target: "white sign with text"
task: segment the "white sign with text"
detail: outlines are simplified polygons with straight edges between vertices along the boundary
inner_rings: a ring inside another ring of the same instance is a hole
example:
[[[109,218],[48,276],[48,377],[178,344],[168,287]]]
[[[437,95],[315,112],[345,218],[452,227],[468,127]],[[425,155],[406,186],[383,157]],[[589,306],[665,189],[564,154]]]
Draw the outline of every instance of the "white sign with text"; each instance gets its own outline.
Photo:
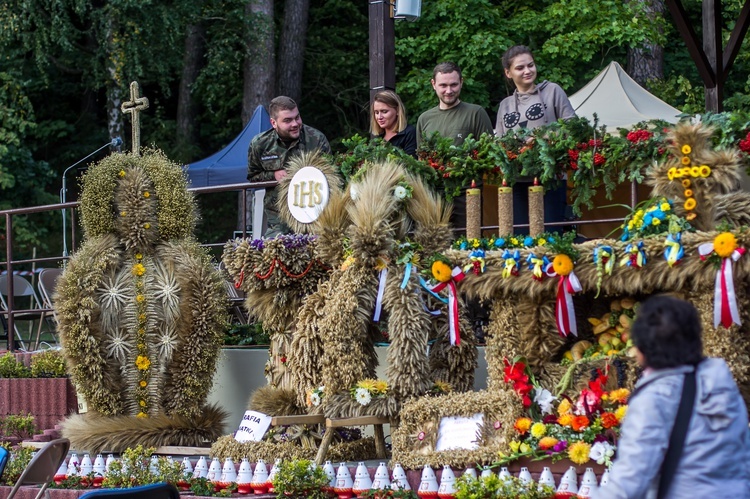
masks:
[[[453,416],[441,418],[438,430],[438,436],[435,448],[435,451],[442,451],[454,449],[465,449],[470,450],[477,449],[479,445],[478,436],[480,430],[483,423],[483,414],[479,413],[469,417],[465,417]]]
[[[297,171],[290,182],[287,199],[287,204],[292,216],[301,223],[307,224],[316,221],[329,201],[329,187],[327,179],[324,173],[318,169],[311,166],[306,166]]]
[[[235,434],[235,439],[239,442],[260,441],[267,431],[270,426],[272,417],[262,413],[248,410],[245,413],[241,422],[238,430]]]

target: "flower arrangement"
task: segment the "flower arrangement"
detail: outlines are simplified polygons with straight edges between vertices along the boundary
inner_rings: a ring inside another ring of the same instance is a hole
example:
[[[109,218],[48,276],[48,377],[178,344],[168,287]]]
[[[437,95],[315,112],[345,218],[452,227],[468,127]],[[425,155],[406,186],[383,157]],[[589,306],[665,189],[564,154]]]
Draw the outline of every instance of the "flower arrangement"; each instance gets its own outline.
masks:
[[[620,239],[624,242],[651,236],[664,234],[666,232],[673,234],[684,231],[693,231],[692,227],[686,219],[677,215],[674,211],[672,201],[662,197],[645,200],[637,205],[623,223],[621,227],[623,233]]]
[[[575,398],[561,397],[553,412],[543,417],[534,416],[518,418],[513,426],[519,438],[509,443],[510,454],[502,453],[498,462],[492,465],[502,465],[524,456],[534,459],[551,459],[556,460],[567,458],[580,466],[591,460],[609,466],[616,447],[616,443],[622,422],[627,412],[627,403],[630,392],[625,387],[609,391],[604,390],[608,377],[598,369],[594,378]]]
[[[374,379],[365,379],[356,383],[356,385],[350,390],[353,398],[360,404],[364,406],[369,405],[374,398],[381,398],[386,396],[388,389],[387,381]]]
[[[549,391],[541,387],[536,380],[532,372],[522,358],[516,358],[512,362],[504,357],[504,382],[513,386],[513,390],[518,394],[521,399],[523,406],[533,414],[537,415],[548,414],[552,413],[552,404],[555,398]]]
[[[318,387],[307,391],[306,398],[306,403],[308,407],[316,407],[320,405],[324,396],[325,386],[318,386]]]

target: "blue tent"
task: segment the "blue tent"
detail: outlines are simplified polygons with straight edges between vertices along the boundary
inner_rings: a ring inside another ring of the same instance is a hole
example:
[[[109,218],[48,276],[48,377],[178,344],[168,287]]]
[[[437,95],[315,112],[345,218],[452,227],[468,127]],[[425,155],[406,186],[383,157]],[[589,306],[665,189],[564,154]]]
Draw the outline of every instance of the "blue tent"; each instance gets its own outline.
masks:
[[[198,187],[215,186],[242,183],[247,181],[248,151],[250,143],[254,136],[271,128],[269,113],[262,106],[258,106],[249,122],[241,133],[229,144],[225,148],[202,160],[187,165],[187,173],[192,187]]]

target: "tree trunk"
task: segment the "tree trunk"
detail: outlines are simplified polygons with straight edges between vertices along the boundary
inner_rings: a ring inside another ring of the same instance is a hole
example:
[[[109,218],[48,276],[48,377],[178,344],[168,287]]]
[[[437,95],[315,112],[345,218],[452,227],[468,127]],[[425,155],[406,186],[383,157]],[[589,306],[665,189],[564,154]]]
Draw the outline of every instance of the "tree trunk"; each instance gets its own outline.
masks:
[[[121,112],[122,96],[122,89],[120,84],[123,76],[120,72],[123,66],[122,61],[118,60],[118,55],[120,51],[116,49],[114,39],[117,21],[110,18],[107,28],[108,29],[107,42],[110,48],[108,51],[107,69],[109,76],[106,87],[107,104],[106,104],[108,128],[110,138],[121,137],[123,141],[124,149],[128,150],[128,144],[131,144],[132,137],[124,137],[123,113]]]
[[[663,66],[663,47],[659,45],[646,41],[638,47],[628,49],[627,54],[628,58],[627,69],[627,73],[638,83],[642,86],[647,86],[649,80],[658,79],[663,79],[664,75]],[[663,17],[665,10],[664,0],[638,0],[642,5],[642,10],[645,16],[651,19]]]
[[[203,65],[205,52],[205,28],[200,22],[188,26],[185,41],[185,50],[183,58],[183,65],[182,76],[180,81],[176,122],[176,141],[179,154],[185,156],[178,159],[186,162],[193,159],[191,151],[196,149],[198,131],[195,125],[198,111],[198,106],[192,95],[192,88]]]
[[[298,102],[301,98],[302,78],[304,62],[304,55],[308,22],[309,0],[286,0],[282,31],[279,43],[277,86],[279,95],[286,95]]]
[[[242,120],[243,126],[247,124],[257,106],[262,105],[267,107],[274,96],[275,68],[273,9],[273,0],[248,0],[246,7],[246,15],[248,19],[248,30],[246,34],[247,49],[244,66],[244,76]]]

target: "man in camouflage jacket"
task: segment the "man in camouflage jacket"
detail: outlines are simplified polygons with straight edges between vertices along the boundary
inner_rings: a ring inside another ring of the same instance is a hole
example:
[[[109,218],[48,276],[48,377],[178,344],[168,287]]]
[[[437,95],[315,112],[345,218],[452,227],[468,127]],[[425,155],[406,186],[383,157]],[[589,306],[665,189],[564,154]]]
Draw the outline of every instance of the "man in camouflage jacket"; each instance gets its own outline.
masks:
[[[248,155],[248,181],[253,182],[275,180],[279,181],[285,177],[289,160],[304,151],[319,149],[330,154],[330,145],[322,132],[307,125],[303,125],[297,105],[290,97],[278,96],[271,101],[269,111],[272,128],[253,137]],[[272,188],[267,190],[264,202],[264,215],[265,237],[271,237],[290,232],[289,227],[280,219],[276,203],[276,189]]]

